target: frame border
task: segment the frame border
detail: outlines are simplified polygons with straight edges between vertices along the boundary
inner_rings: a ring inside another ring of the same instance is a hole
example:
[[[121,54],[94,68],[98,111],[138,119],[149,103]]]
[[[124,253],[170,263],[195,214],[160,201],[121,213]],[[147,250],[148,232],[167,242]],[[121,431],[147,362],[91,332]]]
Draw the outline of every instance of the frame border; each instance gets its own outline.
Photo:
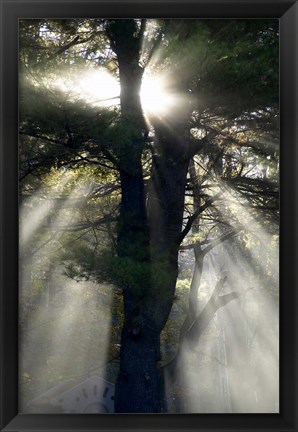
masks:
[[[298,122],[297,116],[298,64],[298,2],[291,0],[131,0],[49,0],[0,0],[1,32],[1,135],[0,158],[1,169],[0,192],[0,250],[1,328],[0,351],[1,358],[0,421],[0,430],[4,432],[23,431],[148,431],[203,431],[269,431],[296,432],[298,427],[297,398],[298,371],[297,366],[297,271],[295,267],[297,260],[297,223],[298,209],[297,180],[298,154],[297,150]],[[281,177],[280,292],[281,296],[280,313],[280,414],[132,414],[88,415],[22,414],[18,414],[18,271],[18,129],[18,18],[76,18],[82,16],[108,18],[158,17],[163,18],[280,18],[280,103]]]

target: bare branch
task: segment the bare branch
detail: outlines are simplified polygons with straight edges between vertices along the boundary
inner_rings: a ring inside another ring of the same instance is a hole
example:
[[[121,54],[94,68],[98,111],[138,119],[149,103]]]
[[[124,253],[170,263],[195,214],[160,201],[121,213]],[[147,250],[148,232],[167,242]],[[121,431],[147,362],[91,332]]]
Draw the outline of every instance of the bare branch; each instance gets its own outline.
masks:
[[[233,230],[229,232],[224,234],[208,243],[206,247],[203,250],[204,255],[211,251],[213,248],[225,241],[239,234],[240,230],[241,229],[236,229],[238,230]]]
[[[60,47],[59,48],[56,52],[49,57],[48,60],[52,60],[55,57],[61,54],[66,51],[70,48],[76,45],[82,44],[88,42],[93,39],[94,39],[95,36],[99,34],[106,34],[103,32],[94,32],[88,38],[84,39],[80,39],[80,36],[77,36],[67,44]]]
[[[194,214],[188,218],[188,221],[179,238],[179,244],[180,244],[189,232],[194,222],[200,214],[206,210],[209,207],[218,199],[221,194],[220,192],[213,197],[205,201],[205,203],[196,210]]]
[[[93,228],[104,224],[112,222],[116,222],[118,219],[117,217],[113,217],[109,215],[108,215],[94,222],[88,222],[75,225],[71,226],[72,225],[51,226],[51,230],[56,231],[71,231],[71,232],[84,230],[89,228]]]

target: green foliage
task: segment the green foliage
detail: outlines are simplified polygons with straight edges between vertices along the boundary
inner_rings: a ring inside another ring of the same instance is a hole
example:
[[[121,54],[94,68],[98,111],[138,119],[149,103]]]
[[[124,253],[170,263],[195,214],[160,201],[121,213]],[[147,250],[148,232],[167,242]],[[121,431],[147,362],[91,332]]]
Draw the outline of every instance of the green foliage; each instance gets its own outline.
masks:
[[[140,296],[145,295],[149,290],[151,283],[151,271],[150,264],[138,262],[126,257],[121,258],[114,256],[109,251],[97,253],[88,246],[84,245],[79,245],[72,251],[68,252],[65,256],[65,275],[75,280],[87,280],[91,279],[110,282],[123,289],[128,289]]]
[[[128,289],[136,295],[141,297],[145,296],[149,293],[155,291],[161,299],[166,295],[164,287],[168,285],[169,281],[176,277],[176,273],[163,261],[152,263],[149,260],[145,261],[140,261],[127,257],[119,257],[113,254],[108,250],[101,250],[97,252],[88,245],[80,243],[74,249],[67,251],[62,257],[65,268],[64,274],[68,277],[77,281],[86,280],[95,280],[99,282],[105,281],[113,284],[122,289]]]
[[[170,68],[169,80],[175,82],[177,88],[181,87],[186,94],[189,88],[198,98],[198,106],[200,110],[210,108],[214,111],[224,110],[232,115],[245,109],[255,109],[267,100],[268,106],[278,101],[279,77],[279,57],[278,20],[234,20],[172,20],[165,23],[165,29],[166,45],[163,52],[164,68]]]
[[[120,287],[131,290],[135,294],[141,297],[145,295],[149,291],[151,284],[151,268],[149,262],[137,262],[127,257],[115,257],[111,260],[110,275],[115,284]]]
[[[151,275],[152,279],[152,288],[160,299],[164,299],[167,298],[167,292],[165,289],[171,282],[176,281],[177,275],[176,270],[172,267],[167,258],[163,259],[161,256],[159,260],[152,263],[152,271]]]
[[[100,143],[103,134],[112,123],[115,117],[115,111],[108,109],[104,109],[98,110],[78,97],[67,96],[64,91],[51,86],[51,80],[42,80],[36,86],[28,80],[22,83],[20,91],[20,127],[29,134],[32,133],[41,133],[48,137],[53,136],[57,141],[62,140],[61,144],[64,143],[75,148],[90,140]],[[73,144],[66,141],[70,139],[69,134],[72,134]]]

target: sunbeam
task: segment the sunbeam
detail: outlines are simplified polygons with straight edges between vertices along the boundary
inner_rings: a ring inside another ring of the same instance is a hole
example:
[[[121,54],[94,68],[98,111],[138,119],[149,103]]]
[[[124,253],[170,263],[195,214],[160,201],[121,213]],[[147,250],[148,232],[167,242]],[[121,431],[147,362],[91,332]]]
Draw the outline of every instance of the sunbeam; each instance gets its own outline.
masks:
[[[53,82],[53,86],[67,94],[71,97],[81,99],[94,106],[101,107],[112,107],[120,104],[120,86],[118,80],[112,75],[106,71],[102,70],[94,70],[79,74],[71,79],[69,76],[60,77]],[[168,114],[179,102],[179,97],[168,90],[168,83],[166,77],[146,72],[145,73],[142,82],[140,97],[143,110],[146,117],[154,116],[162,116]]]
[[[47,217],[51,214],[57,205],[53,199],[51,195],[55,195],[55,187],[47,194],[47,198],[44,200],[45,191],[43,186],[40,191],[36,191],[34,195],[28,199],[24,199],[20,207],[20,244],[23,248],[26,244],[32,237],[35,232],[38,231],[42,224],[46,222]],[[63,188],[67,183],[71,177],[70,173],[66,172],[59,178],[59,188]],[[25,215],[28,210],[30,214],[30,217],[26,217]]]
[[[108,361],[111,326],[111,308],[113,287],[92,282],[72,280],[64,275],[64,268],[59,259],[59,250],[65,250],[67,241],[63,227],[69,229],[81,220],[80,202],[92,189],[90,184],[86,183],[83,177],[77,177],[70,171],[63,174],[57,186],[47,186],[47,194],[37,191],[36,196],[24,201],[21,209],[20,270],[20,321],[26,323],[20,328],[19,341],[20,362],[19,369],[20,379],[22,383],[19,399],[21,412],[54,412],[57,407],[53,406],[50,399],[43,395],[51,388],[64,383],[70,387],[96,374],[104,378],[105,374],[105,365]],[[101,330],[98,334],[89,330],[99,326]],[[102,390],[97,385],[97,391],[102,394]],[[98,403],[96,410],[101,409]]]
[[[177,399],[169,381],[166,383],[171,399],[169,403],[173,411],[195,413],[230,413],[279,412],[279,333],[278,310],[278,248],[277,235],[273,235],[262,225],[262,221],[256,216],[256,211],[250,208],[245,198],[222,181],[218,181],[216,186],[211,187],[213,196],[219,195],[212,207],[220,214],[222,220],[229,220],[231,225],[239,234],[215,247],[205,256],[198,295],[198,317],[204,308],[212,294],[218,278],[226,275],[227,279],[220,293],[222,295],[232,292],[242,293],[239,298],[235,299],[217,311],[202,335],[197,348],[195,341],[183,347],[183,351],[180,355],[181,366],[175,387],[178,396]],[[178,407],[174,400],[180,400],[183,393],[184,405]]]
[[[178,391],[183,392],[185,400],[182,412],[246,413],[263,412],[278,412],[279,385],[278,380],[278,307],[268,291],[260,283],[252,290],[218,311],[200,338],[200,342],[197,349],[195,343],[190,348],[184,348],[181,359],[183,366],[180,370],[180,374],[178,382]],[[200,293],[208,287],[210,297],[214,288],[217,275],[224,273],[227,277],[227,281],[222,290],[222,294],[234,291],[244,292],[255,280],[254,268],[249,266],[245,258],[240,256],[237,246],[233,251],[225,245],[220,245],[207,255],[203,270],[203,276]],[[200,294],[198,315],[203,308],[206,301]],[[208,285],[203,283],[207,281]]]
[[[53,81],[53,86],[73,97],[81,99],[94,106],[109,107],[119,104],[120,87],[117,79],[105,70],[103,69],[99,69],[97,70],[83,71],[73,76],[72,78],[68,76],[62,76]]]

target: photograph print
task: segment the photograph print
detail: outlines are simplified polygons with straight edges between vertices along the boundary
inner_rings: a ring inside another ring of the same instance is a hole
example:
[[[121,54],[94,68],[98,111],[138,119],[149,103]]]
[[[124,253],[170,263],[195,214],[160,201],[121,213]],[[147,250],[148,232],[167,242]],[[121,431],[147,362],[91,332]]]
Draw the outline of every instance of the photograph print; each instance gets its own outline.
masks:
[[[101,414],[116,413],[212,414],[217,413],[279,413],[279,19],[102,19],[96,18],[54,19],[19,19],[19,413]]]

